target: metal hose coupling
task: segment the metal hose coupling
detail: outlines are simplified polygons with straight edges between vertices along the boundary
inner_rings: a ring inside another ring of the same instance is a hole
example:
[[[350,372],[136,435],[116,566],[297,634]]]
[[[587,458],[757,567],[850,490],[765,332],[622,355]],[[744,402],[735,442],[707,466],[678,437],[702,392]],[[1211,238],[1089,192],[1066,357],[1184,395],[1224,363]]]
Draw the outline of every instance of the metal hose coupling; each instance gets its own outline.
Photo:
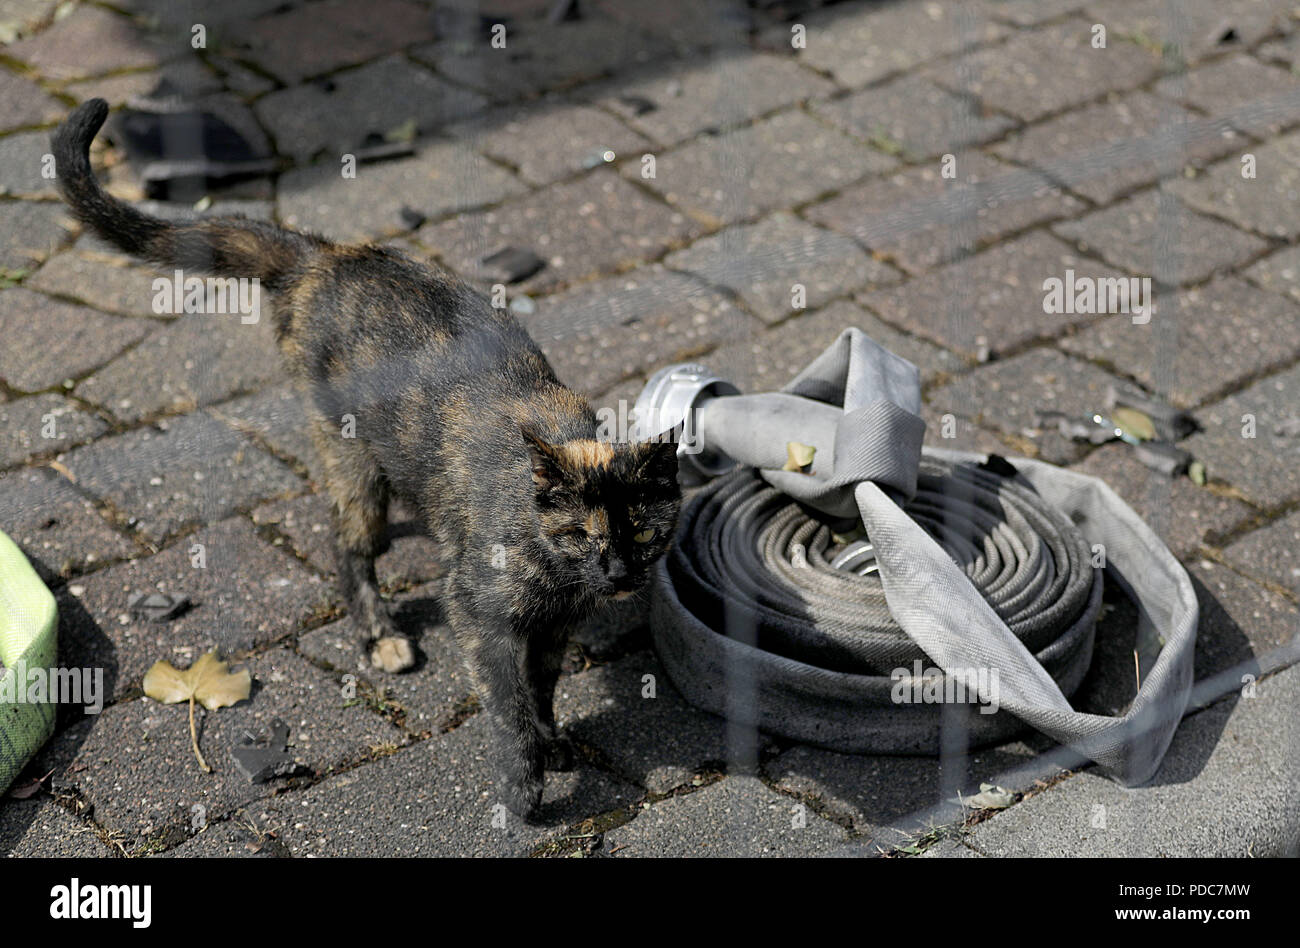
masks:
[[[657,569],[651,623],[658,652],[676,686],[695,705],[790,738],[848,752],[937,754],[957,726],[970,747],[1006,740],[1028,725],[1075,749],[1127,784],[1144,782],[1156,771],[1189,698],[1198,607],[1187,573],[1153,533],[1102,481],[1026,458],[1006,460],[923,447],[919,377],[915,367],[851,327],[780,391],[747,395],[697,363],[671,366],[655,373],[636,402],[634,423],[641,438],[683,427],[678,451],[684,485],[705,485],[683,508],[674,545]],[[1093,565],[1100,548],[1109,576],[1138,601],[1143,640],[1164,643],[1127,713],[1118,718],[1077,712],[1068,699],[1089,669],[1103,573]],[[937,693],[918,679],[942,678]],[[939,693],[939,702],[913,698]]]

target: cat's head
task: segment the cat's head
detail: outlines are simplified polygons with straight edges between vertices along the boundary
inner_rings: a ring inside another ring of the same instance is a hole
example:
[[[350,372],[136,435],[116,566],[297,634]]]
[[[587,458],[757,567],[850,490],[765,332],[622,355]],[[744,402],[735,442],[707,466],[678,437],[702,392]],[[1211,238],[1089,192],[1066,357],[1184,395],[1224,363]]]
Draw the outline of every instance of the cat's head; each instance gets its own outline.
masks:
[[[567,567],[570,576],[598,598],[623,598],[644,585],[654,562],[667,550],[675,527],[681,496],[677,480],[676,444],[669,440],[624,443],[582,439],[550,443],[526,425],[521,430],[528,453],[542,539]]]

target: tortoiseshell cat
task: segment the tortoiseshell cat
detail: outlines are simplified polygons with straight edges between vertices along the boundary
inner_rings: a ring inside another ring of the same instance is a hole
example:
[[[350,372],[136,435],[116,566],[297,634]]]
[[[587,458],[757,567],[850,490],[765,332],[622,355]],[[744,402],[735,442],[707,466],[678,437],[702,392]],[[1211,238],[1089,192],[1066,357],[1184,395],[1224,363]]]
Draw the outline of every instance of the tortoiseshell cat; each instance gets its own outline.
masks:
[[[371,662],[388,673],[408,669],[416,660],[411,642],[396,626],[377,587],[373,561],[385,529],[389,491],[414,505],[452,557],[443,606],[501,742],[503,802],[517,814],[529,817],[540,803],[544,769],[571,766],[571,747],[556,731],[551,702],[570,625],[607,600],[621,598],[641,586],[672,537],[680,500],[672,441],[610,443],[599,440],[596,420],[587,400],[559,383],[541,351],[512,316],[445,273],[384,247],[336,245],[318,237],[235,216],[175,224],[151,217],[103,192],[90,167],[88,147],[107,116],[107,103],[97,98],[78,107],[52,137],[59,187],[79,220],[124,251],[171,268],[258,280],[272,295],[274,330],[290,373],[307,388],[306,404],[334,515],[341,586]],[[342,437],[344,414],[355,417],[355,438]]]

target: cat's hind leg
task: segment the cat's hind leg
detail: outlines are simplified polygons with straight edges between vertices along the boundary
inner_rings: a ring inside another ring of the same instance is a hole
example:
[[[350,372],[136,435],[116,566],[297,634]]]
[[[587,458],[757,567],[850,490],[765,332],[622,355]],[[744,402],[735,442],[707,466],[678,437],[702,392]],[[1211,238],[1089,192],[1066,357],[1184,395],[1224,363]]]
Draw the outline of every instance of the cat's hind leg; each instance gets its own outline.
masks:
[[[337,427],[317,417],[312,424],[313,439],[323,467],[326,489],[330,498],[336,543],[337,565],[341,589],[354,624],[359,629],[361,646],[372,666],[391,673],[403,671],[415,665],[415,650],[409,638],[400,633],[379,590],[374,567],[375,557],[381,548],[387,523],[388,484],[365,442],[352,438],[344,438]]]

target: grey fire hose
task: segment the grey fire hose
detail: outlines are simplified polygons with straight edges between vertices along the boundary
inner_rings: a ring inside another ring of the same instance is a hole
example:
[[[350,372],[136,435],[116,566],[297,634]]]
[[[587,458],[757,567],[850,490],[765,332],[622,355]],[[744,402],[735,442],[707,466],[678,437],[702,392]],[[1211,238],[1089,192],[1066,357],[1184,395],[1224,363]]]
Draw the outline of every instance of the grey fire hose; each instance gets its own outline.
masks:
[[[1152,531],[1100,480],[1038,462],[921,448],[920,382],[915,367],[879,346],[859,330],[849,329],[780,393],[745,395],[698,365],[669,366],[652,377],[634,410],[641,437],[686,424],[679,453],[685,478],[700,483],[718,475],[685,505],[672,551],[658,566],[651,622],[656,646],[673,682],[693,704],[779,735],[846,752],[938,754],[943,728],[963,727],[971,747],[1002,741],[1028,725],[1074,748],[1126,784],[1148,781],[1159,765],[1189,699],[1198,606],[1187,574]],[[1076,713],[1067,701],[1088,670],[1102,589],[1101,557],[1105,574],[1133,597],[1141,615],[1140,643],[1159,652],[1124,717]],[[933,683],[928,666],[939,670],[948,700],[924,700],[918,671]],[[791,442],[815,448],[810,466],[786,471]],[[958,682],[971,693],[965,703],[952,703]],[[747,684],[744,700],[733,700],[738,681]],[[857,526],[866,537],[841,535]]]

